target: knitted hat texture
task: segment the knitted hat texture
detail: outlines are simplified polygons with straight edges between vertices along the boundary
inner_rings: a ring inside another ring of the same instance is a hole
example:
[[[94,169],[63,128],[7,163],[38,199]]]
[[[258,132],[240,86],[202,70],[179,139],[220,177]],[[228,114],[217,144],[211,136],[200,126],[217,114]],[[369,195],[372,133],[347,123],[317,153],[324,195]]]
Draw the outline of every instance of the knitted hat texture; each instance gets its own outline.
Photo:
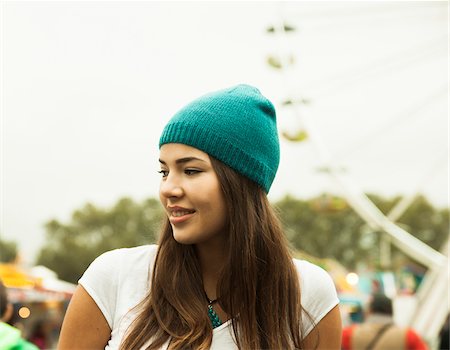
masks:
[[[195,100],[176,113],[165,127],[160,138],[159,147],[168,143],[179,143],[189,145],[202,151],[221,161],[236,171],[249,178],[258,184],[268,193],[279,165],[280,153],[275,110],[271,102],[261,94],[257,88],[242,84],[230,88],[207,94]]]

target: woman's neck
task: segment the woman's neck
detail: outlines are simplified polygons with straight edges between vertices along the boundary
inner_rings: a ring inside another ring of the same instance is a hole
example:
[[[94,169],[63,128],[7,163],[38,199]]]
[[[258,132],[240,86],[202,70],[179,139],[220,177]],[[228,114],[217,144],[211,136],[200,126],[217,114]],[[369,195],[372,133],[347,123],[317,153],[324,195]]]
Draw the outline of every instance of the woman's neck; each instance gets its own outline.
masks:
[[[203,282],[205,291],[210,299],[217,299],[216,290],[216,286],[226,259],[227,252],[225,248],[226,246],[222,240],[215,240],[202,243],[195,246],[201,269]]]

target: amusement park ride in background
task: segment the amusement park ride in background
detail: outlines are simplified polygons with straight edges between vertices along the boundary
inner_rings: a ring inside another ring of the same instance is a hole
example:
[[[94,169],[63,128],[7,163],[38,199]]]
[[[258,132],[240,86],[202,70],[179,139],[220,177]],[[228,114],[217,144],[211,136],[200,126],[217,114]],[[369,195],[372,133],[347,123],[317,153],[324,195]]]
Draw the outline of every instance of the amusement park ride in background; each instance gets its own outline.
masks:
[[[277,42],[277,53],[271,54],[267,60],[268,65],[278,71],[282,76],[286,99],[281,103],[297,119],[299,127],[293,131],[282,131],[282,135],[286,140],[299,143],[310,142],[314,149],[321,163],[321,171],[328,174],[347,202],[372,230],[379,232],[382,236],[380,251],[382,264],[389,267],[390,248],[391,244],[414,260],[428,268],[424,278],[412,300],[408,305],[408,311],[403,316],[402,324],[410,326],[417,330],[425,339],[435,339],[448,316],[449,312],[448,292],[450,283],[450,279],[448,271],[449,261],[449,239],[441,250],[437,251],[416,238],[396,223],[415,199],[414,195],[406,196],[385,216],[361,190],[357,188],[354,183],[346,173],[341,171],[343,166],[336,163],[322,139],[320,133],[310,116],[312,112],[304,113],[311,102],[309,97],[302,96],[294,80],[298,77],[294,70],[296,58],[293,52],[293,38],[298,35],[298,26],[292,24],[295,20],[289,10],[280,6],[280,21],[267,29],[267,34],[273,37]],[[422,182],[428,180],[434,169],[426,169]],[[437,159],[442,164],[447,160]],[[414,109],[412,113],[418,112]]]

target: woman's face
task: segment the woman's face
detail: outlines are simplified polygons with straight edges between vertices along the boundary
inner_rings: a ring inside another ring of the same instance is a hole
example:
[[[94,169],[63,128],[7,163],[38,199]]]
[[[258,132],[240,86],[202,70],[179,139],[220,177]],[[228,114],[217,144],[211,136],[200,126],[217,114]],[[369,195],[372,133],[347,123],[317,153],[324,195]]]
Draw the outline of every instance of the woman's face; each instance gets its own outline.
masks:
[[[182,144],[171,143],[163,145],[160,150],[160,161],[162,178],[160,186],[160,200],[167,214],[173,230],[174,239],[178,242],[184,244],[193,244],[204,243],[213,239],[224,239],[227,218],[225,202],[216,173],[207,154],[195,148]]]

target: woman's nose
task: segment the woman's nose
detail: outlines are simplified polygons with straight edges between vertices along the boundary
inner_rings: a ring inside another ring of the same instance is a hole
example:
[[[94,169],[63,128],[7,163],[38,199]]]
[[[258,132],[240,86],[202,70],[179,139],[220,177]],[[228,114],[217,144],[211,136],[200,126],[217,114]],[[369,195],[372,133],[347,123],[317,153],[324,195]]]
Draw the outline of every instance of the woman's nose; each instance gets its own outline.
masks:
[[[182,186],[179,180],[175,175],[171,176],[171,174],[168,174],[166,178],[161,181],[160,188],[160,194],[165,197],[167,198],[174,197],[180,197],[182,196],[184,192],[183,191]]]

